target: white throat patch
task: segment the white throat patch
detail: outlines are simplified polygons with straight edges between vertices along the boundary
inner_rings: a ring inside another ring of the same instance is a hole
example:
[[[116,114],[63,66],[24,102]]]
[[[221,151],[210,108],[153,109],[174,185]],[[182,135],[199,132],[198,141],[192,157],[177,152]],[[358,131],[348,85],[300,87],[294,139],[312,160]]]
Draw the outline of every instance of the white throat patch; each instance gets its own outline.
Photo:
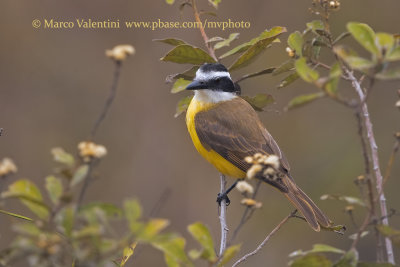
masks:
[[[216,103],[231,100],[237,97],[238,96],[234,93],[230,92],[217,91],[206,89],[202,89],[204,90],[195,90],[195,92],[194,99],[197,101],[207,103]]]

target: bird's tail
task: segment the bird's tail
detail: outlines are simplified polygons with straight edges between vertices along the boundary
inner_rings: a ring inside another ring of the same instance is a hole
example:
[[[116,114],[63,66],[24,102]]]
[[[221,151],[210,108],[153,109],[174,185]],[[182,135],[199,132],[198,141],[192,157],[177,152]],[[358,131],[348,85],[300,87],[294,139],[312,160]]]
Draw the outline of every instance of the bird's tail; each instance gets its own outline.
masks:
[[[310,226],[316,231],[320,231],[321,225],[324,229],[329,227],[333,224],[328,218],[317,206],[295,183],[291,177],[284,177],[282,181],[288,189],[284,193],[285,195],[301,213],[304,217]]]

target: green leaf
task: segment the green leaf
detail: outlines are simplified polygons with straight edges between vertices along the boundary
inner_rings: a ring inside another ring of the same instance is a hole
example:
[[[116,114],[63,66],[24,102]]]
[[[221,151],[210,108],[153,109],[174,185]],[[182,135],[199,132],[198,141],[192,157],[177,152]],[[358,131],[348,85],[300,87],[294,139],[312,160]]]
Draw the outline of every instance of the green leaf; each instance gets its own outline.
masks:
[[[79,167],[78,168],[75,172],[71,180],[70,185],[72,187],[76,186],[78,184],[83,181],[86,177],[88,173],[89,169],[89,166],[86,164],[84,164]]]
[[[41,219],[47,219],[49,215],[49,209],[45,203],[43,202],[43,198],[41,193],[39,189],[31,181],[24,179],[15,182],[9,186],[8,191],[3,192],[1,195],[4,198],[14,197],[19,199],[21,202],[23,204]]]
[[[324,30],[325,26],[324,28],[324,23],[320,20],[313,20],[313,21],[306,23],[307,28],[314,31],[317,30]]]
[[[351,35],[349,32],[344,32],[340,34],[333,42],[333,44],[336,44],[343,39]]]
[[[359,57],[353,51],[343,48],[345,47],[340,46],[336,46],[335,48],[334,46],[334,52],[342,59],[353,69],[364,71],[367,71],[375,66],[375,63],[369,60]]]
[[[360,199],[355,197],[350,196],[338,195],[325,194],[320,197],[321,200],[327,200],[327,199],[344,201],[348,204],[352,204],[351,205],[355,204],[364,207],[366,206],[364,202]]]
[[[167,76],[166,81],[168,83],[174,82],[172,81],[175,80],[182,78],[186,80],[193,80],[197,71],[199,68],[199,66],[193,66],[189,69],[188,69],[181,73],[172,74]]]
[[[307,251],[298,250],[291,253],[289,256],[290,257],[304,256],[313,253],[328,253],[345,254],[345,251],[342,250],[328,245],[322,244],[314,244],[312,249]]]
[[[167,4],[171,5],[174,4],[175,0],[165,0]]]
[[[346,229],[347,228],[343,225],[332,225],[327,227],[321,226],[321,227],[322,230],[327,231],[331,231],[339,234],[342,235],[345,233]]]
[[[275,102],[274,97],[273,99],[272,95],[263,93],[260,93],[253,97],[246,96],[242,96],[242,98],[248,102],[256,111],[263,111],[264,108],[268,105]]]
[[[164,39],[153,39],[153,41],[158,42],[160,42],[168,44],[173,46],[184,45],[186,44],[186,42],[180,39],[172,38],[168,38]]]
[[[135,249],[137,245],[137,242],[135,242],[130,245],[130,246],[124,248],[123,253],[122,259],[120,265],[121,267],[125,266],[126,263],[133,254]]]
[[[367,50],[373,54],[377,56],[379,55],[379,51],[375,43],[375,41],[376,37],[374,31],[367,24],[352,22],[351,22],[347,24],[347,28],[348,30],[360,45],[361,45]]]
[[[297,72],[295,72],[291,74],[286,77],[281,81],[277,87],[279,89],[285,87],[289,85],[295,81],[300,77]]]
[[[355,57],[349,56],[345,58],[343,58],[346,63],[353,69],[364,71],[366,71],[374,67],[375,65],[376,64],[366,59],[359,57]]]
[[[179,267],[182,265],[179,262],[175,261],[175,259],[169,255],[165,253],[164,254],[164,258],[166,263],[168,267]]]
[[[288,104],[287,108],[288,110],[299,107],[312,102],[316,100],[325,96],[326,95],[322,92],[317,92],[319,93],[315,93],[303,95],[298,96],[292,99]]]
[[[388,61],[396,61],[400,60],[400,46],[397,46],[388,53],[387,54],[385,58]]]
[[[230,45],[230,43],[236,39],[238,39],[239,33],[231,33],[228,38],[215,44],[214,46],[214,50],[221,49],[219,48],[225,47]]]
[[[57,205],[58,204],[63,192],[63,187],[62,183],[60,179],[54,176],[49,176],[47,177],[46,178],[46,188],[48,192],[50,198],[53,203]]]
[[[187,266],[193,266],[193,265],[187,257],[185,251],[184,252],[185,240],[181,237],[171,237],[173,238],[162,239],[155,241],[151,243],[154,247],[164,252],[166,260],[167,260],[166,263],[170,266],[180,266],[176,264],[184,263]],[[171,264],[174,263],[173,265]]]
[[[275,69],[274,67],[270,67],[272,68],[268,68],[254,73],[244,75],[236,81],[237,83],[249,78],[251,78],[262,75],[267,74],[271,74]]]
[[[188,252],[189,257],[193,260],[196,260],[202,256],[203,252],[203,250],[202,250],[193,249]]]
[[[376,42],[375,42],[381,52],[382,55],[384,55],[388,52],[392,50],[392,49],[395,44],[394,36],[392,34],[380,32],[378,33],[376,33]]]
[[[227,264],[239,251],[241,247],[241,245],[239,244],[237,245],[233,245],[227,248],[224,253],[221,260],[218,265],[218,267],[221,267]]]
[[[395,80],[400,79],[400,68],[396,68],[398,69],[392,69],[385,71],[379,73],[374,76],[378,79],[385,80]]]
[[[28,222],[24,223],[20,223],[12,225],[12,229],[17,233],[22,235],[36,237],[42,234],[42,230],[34,223]]]
[[[171,90],[171,93],[177,93],[185,90],[186,88],[191,82],[190,80],[186,80],[182,78],[180,78],[176,80]]]
[[[188,230],[193,237],[195,239],[199,242],[204,250],[202,256],[204,258],[212,262],[214,262],[217,258],[216,254],[215,253],[213,241],[210,233],[207,227],[203,224],[199,222],[192,224],[188,226]]]
[[[267,37],[259,40],[249,47],[242,55],[238,57],[234,63],[229,67],[229,70],[232,71],[246,66],[251,63],[252,59],[253,60],[270,45],[273,41],[277,39],[279,35],[286,31],[286,29],[282,27],[276,27],[271,30],[272,33],[273,29],[275,33],[271,36],[270,35]],[[275,28],[279,28],[279,30],[274,30]]]
[[[159,60],[173,62],[183,64],[189,64],[200,65],[204,63],[214,63],[215,61],[208,53],[203,50],[199,48],[194,47],[190,45],[184,44],[186,45],[179,45],[174,48],[169,52],[162,58]]]
[[[58,218],[61,222],[62,228],[63,226],[64,233],[67,237],[71,237],[72,235],[72,231],[74,226],[75,216],[74,208],[70,206],[65,208],[64,208],[60,214],[59,213],[59,218]]]
[[[111,217],[121,217],[122,215],[122,211],[120,208],[113,204],[104,202],[93,202],[84,205],[80,207],[79,211],[81,212],[79,213],[84,213],[90,211],[94,209],[100,209],[106,216]]]
[[[296,55],[300,56],[304,55],[302,53],[304,41],[302,36],[300,32],[297,31],[289,35],[288,42],[289,47],[296,52]]]
[[[142,209],[138,201],[133,199],[134,200],[128,200],[124,201],[124,212],[125,216],[128,221],[131,228],[135,228],[135,224],[139,218],[140,218],[142,213]]]
[[[396,246],[400,247],[400,230],[395,229],[387,225],[377,225],[376,227],[381,234],[387,237],[389,237]]]
[[[102,234],[102,227],[99,225],[88,225],[90,226],[86,226],[78,230],[72,232],[72,238],[76,239],[89,238],[95,238]]]
[[[324,256],[323,255],[315,254],[311,254],[297,259],[293,261],[290,265],[292,267],[332,267],[332,262]]]
[[[0,213],[2,213],[16,218],[25,220],[30,221],[34,221],[30,218],[25,216],[10,212],[3,210],[0,209]]]
[[[209,3],[216,9],[217,9],[219,4],[220,4],[222,0],[208,0]]]
[[[383,263],[367,262],[359,262],[357,265],[357,267],[396,267],[396,266],[389,263]]]
[[[248,49],[259,41],[265,39],[272,38],[284,32],[286,32],[286,28],[277,26],[278,27],[275,27],[270,30],[266,30],[261,33],[258,37],[254,38],[251,40],[238,46],[227,52],[218,58],[222,59],[229,56],[246,51]]]
[[[67,165],[69,167],[73,167],[75,163],[74,157],[70,154],[64,151],[65,150],[59,147],[56,147],[51,150],[51,152],[53,156],[54,161]]]
[[[326,92],[330,95],[336,95],[337,93],[338,83],[339,83],[342,72],[339,62],[337,62],[333,65],[332,66],[329,75],[329,81],[325,84],[325,88]]]
[[[226,39],[218,36],[214,36],[216,37],[209,38],[207,41],[208,43],[217,42],[225,40]]]
[[[305,51],[305,52],[302,53],[307,57],[317,60],[320,54],[321,48],[321,47],[326,46],[327,46],[323,39],[323,38],[318,36],[312,40],[311,44],[309,44],[307,43]]]
[[[318,72],[312,69],[308,66],[306,62],[306,58],[303,57],[297,60],[296,59],[295,66],[296,70],[300,77],[305,81],[311,83],[316,81],[317,79],[318,81],[319,76]]]
[[[278,75],[285,72],[290,71],[294,69],[294,64],[295,60],[293,59],[289,59],[283,63],[277,68],[274,70],[272,74],[273,76]]]
[[[332,65],[329,75],[330,78],[337,78],[341,76],[342,75],[342,71],[340,65],[339,61],[338,63],[337,61],[336,63]]]
[[[182,98],[182,99],[177,103],[176,112],[174,116],[175,118],[182,114],[184,111],[185,113],[193,97],[193,95]]]
[[[357,251],[353,249],[349,251],[345,254],[343,256],[339,261],[335,263],[332,267],[356,267],[357,265],[358,259],[358,255]]]
[[[147,241],[151,241],[155,236],[169,225],[169,221],[165,219],[151,219],[150,221],[146,223],[139,233],[137,233],[137,238],[140,240]]]

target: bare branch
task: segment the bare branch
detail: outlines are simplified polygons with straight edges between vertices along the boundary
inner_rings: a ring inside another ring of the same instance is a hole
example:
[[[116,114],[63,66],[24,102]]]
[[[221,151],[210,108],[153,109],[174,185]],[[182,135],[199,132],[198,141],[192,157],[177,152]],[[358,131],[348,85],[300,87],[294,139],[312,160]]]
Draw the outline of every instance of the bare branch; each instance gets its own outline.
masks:
[[[378,194],[381,213],[381,215],[384,219],[382,221],[383,225],[389,225],[387,217],[388,214],[386,205],[386,201],[383,190],[383,178],[380,170],[378,154],[378,148],[374,136],[372,123],[369,116],[368,106],[365,102],[366,97],[364,92],[358,80],[354,76],[352,72],[345,68],[345,72],[350,79],[353,87],[356,91],[359,97],[360,101],[362,114],[367,133],[367,137],[370,145],[373,168],[376,180],[376,186]],[[387,237],[385,238],[386,250],[387,258],[388,262],[394,265],[395,263],[392,244],[391,239]]]
[[[222,256],[226,248],[227,240],[228,229],[226,219],[226,215],[227,205],[226,200],[224,197],[220,203],[220,213],[219,217],[221,228],[221,237],[220,244],[219,257],[223,257]],[[223,194],[225,193],[226,181],[224,174],[220,174],[220,193]]]
[[[88,186],[92,179],[92,172],[94,167],[97,162],[94,158],[88,165],[88,170],[85,178],[84,179],[83,185],[81,190],[77,201],[76,210],[79,210],[82,204],[84,197],[85,194],[87,190]]]
[[[245,255],[233,264],[232,267],[235,267],[246,260],[250,257],[258,253],[274,234],[291,218],[294,217],[297,211],[298,210],[295,210],[292,212],[287,216],[271,231],[257,248],[253,251]]]
[[[209,44],[209,39],[206,34],[204,28],[204,26],[201,20],[200,19],[200,15],[197,8],[196,2],[195,0],[191,0],[191,2],[195,18],[196,21],[199,26],[199,30],[200,30],[202,36],[205,43],[206,48],[207,48],[209,53],[215,61],[218,61],[217,56],[216,58],[215,52],[210,43]]]
[[[110,89],[110,93],[103,108],[103,109],[95,123],[91,131],[91,138],[89,139],[93,139],[100,125],[105,118],[110,107],[115,97],[116,93],[116,91],[119,79],[121,65],[121,61],[116,61],[115,64],[116,64],[114,74],[113,81]]]

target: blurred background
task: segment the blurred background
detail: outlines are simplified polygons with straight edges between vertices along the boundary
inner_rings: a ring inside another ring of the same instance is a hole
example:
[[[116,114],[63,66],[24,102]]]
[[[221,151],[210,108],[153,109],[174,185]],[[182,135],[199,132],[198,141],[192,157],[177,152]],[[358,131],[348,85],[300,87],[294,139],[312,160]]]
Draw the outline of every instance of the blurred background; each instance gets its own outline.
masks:
[[[50,152],[51,148],[59,146],[76,155],[78,142],[86,139],[108,96],[115,64],[105,56],[105,50],[119,44],[132,44],[136,49],[136,54],[124,62],[116,98],[106,119],[100,127],[95,141],[106,146],[109,153],[97,169],[97,178],[87,191],[85,201],[105,201],[120,205],[125,198],[137,197],[144,208],[146,217],[158,205],[162,196],[167,194],[155,216],[169,219],[171,223],[169,230],[181,233],[188,241],[187,248],[197,246],[186,231],[186,225],[200,220],[210,227],[215,240],[219,240],[219,222],[215,200],[220,185],[217,171],[197,154],[188,135],[183,116],[174,119],[175,107],[178,100],[189,93],[170,94],[171,85],[164,82],[167,75],[185,70],[188,66],[162,62],[158,59],[170,50],[171,46],[151,41],[157,38],[175,37],[204,48],[203,40],[197,29],[106,29],[36,29],[31,26],[34,19],[74,20],[80,18],[97,20],[178,21],[194,21],[190,7],[180,14],[177,2],[172,7],[161,0],[151,2],[144,0],[122,1],[91,0],[79,1],[17,1],[5,0],[0,2],[0,127],[4,129],[0,141],[0,158],[11,157],[17,164],[19,172],[7,180],[6,185],[18,178],[30,178],[43,188],[44,177],[52,173],[54,166]],[[328,99],[322,99],[305,107],[285,112],[284,107],[293,96],[318,91],[301,81],[279,90],[275,87],[284,76],[273,77],[266,75],[244,81],[241,85],[243,92],[250,95],[265,91],[275,97],[276,102],[259,115],[288,158],[296,181],[335,223],[348,225],[348,230],[344,236],[329,232],[316,233],[300,220],[291,220],[265,247],[258,255],[249,259],[246,266],[287,266],[289,252],[299,249],[310,249],[313,243],[325,243],[347,250],[352,242],[347,236],[355,232],[348,215],[344,211],[345,203],[330,200],[322,201],[318,198],[323,194],[338,194],[360,196],[353,180],[363,172],[363,161],[354,113]],[[263,1],[223,0],[217,12],[219,17],[210,19],[217,21],[234,20],[251,22],[251,29],[221,30],[207,30],[207,35],[227,37],[231,32],[240,32],[240,39],[232,43],[231,47],[249,40],[268,28],[275,26],[286,26],[289,32],[305,29],[305,23],[317,18],[308,11],[311,1]],[[399,130],[400,112],[394,105],[398,98],[397,94],[400,84],[393,82],[377,82],[369,99],[370,110],[378,145],[382,169],[384,170],[394,142],[393,133]],[[398,32],[400,1],[351,0],[342,2],[340,11],[333,14],[331,20],[333,34],[344,32],[347,21],[367,22],[375,31]],[[279,221],[293,209],[289,202],[280,193],[268,186],[262,186],[257,198],[264,204],[242,230],[235,242],[243,244],[240,255],[254,249]],[[276,44],[259,58],[255,63],[232,74],[236,79],[243,74],[274,66],[286,60],[286,34],[281,39],[283,44]],[[400,165],[397,157],[391,176],[385,187],[388,208],[400,209],[399,181]],[[136,266],[159,266],[164,264],[162,254],[147,246],[136,257]],[[241,195],[235,191],[230,196],[232,202],[228,209],[228,224],[231,231],[236,227],[244,210],[240,203]],[[10,226],[12,219],[0,214],[0,249],[6,247],[14,237]],[[359,245],[360,259],[375,260],[375,238],[370,233]],[[14,200],[6,200],[7,210],[29,215],[28,211]],[[340,92],[351,97],[353,93],[348,84],[341,82]],[[362,222],[364,210],[357,208],[354,212],[358,224]],[[198,0],[199,9],[212,10],[206,0]],[[389,222],[395,227],[400,228],[400,216],[394,216]],[[396,248],[396,260],[400,262],[400,250]],[[228,65],[232,62],[228,60],[223,62]]]

